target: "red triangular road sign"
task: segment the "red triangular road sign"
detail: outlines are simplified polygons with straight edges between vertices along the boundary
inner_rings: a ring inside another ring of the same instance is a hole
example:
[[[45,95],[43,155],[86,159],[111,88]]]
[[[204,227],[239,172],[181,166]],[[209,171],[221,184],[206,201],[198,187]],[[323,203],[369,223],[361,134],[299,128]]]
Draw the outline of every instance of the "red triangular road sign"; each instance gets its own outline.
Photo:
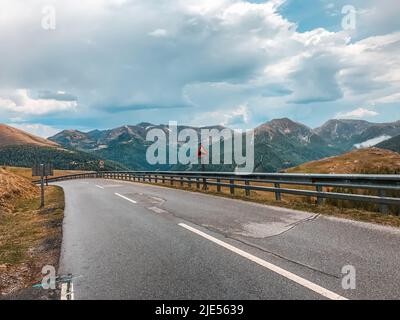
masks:
[[[208,155],[208,151],[206,150],[202,144],[201,144],[199,148],[198,149],[198,157],[200,158],[204,156]]]

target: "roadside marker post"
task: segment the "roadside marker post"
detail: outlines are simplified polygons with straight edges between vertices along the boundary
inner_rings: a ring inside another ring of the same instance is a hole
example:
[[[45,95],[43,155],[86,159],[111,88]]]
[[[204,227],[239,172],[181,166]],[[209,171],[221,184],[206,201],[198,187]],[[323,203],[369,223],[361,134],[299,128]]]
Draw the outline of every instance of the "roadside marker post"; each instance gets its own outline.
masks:
[[[32,168],[32,175],[33,177],[40,176],[41,194],[41,204],[40,208],[43,208],[45,204],[44,194],[45,182],[45,178],[46,180],[46,186],[48,186],[48,176],[53,176],[53,165],[51,164],[34,164]]]
[[[41,174],[41,204],[40,208],[44,208],[45,203],[44,202],[44,175],[45,167],[42,163],[40,166]]]

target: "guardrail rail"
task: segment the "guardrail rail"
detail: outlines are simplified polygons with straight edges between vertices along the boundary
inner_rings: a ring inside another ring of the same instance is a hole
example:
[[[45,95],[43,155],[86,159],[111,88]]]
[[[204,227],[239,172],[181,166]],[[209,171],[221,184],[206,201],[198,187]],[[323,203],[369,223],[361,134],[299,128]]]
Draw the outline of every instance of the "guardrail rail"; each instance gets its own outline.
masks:
[[[195,185],[197,189],[208,190],[208,186],[216,186],[217,192],[221,192],[222,187],[229,188],[230,194],[234,195],[237,189],[245,190],[245,195],[250,196],[252,191],[274,192],[276,201],[282,200],[282,194],[315,197],[317,204],[322,204],[324,199],[333,199],[365,202],[378,204],[381,213],[388,214],[388,205],[400,206],[400,197],[386,197],[387,192],[397,191],[400,195],[400,175],[342,174],[301,174],[279,173],[263,173],[243,174],[208,172],[188,172],[120,171],[112,172],[95,172],[69,175],[49,178],[47,182],[53,182],[77,179],[99,178],[152,183],[169,183],[173,186],[176,181],[182,187],[186,185],[191,187]],[[349,193],[345,190],[376,190],[378,195],[369,195]],[[282,185],[291,185],[312,187],[313,190],[290,188],[283,188]],[[264,186],[259,184],[272,184],[274,187]],[[328,190],[333,187],[335,192]],[[336,191],[342,189],[346,191]]]

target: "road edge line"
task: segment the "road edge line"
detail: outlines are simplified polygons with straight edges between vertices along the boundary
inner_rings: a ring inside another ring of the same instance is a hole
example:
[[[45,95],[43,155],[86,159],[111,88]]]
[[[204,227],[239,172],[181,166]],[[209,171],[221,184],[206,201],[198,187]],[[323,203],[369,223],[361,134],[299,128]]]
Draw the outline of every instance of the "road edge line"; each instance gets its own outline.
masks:
[[[233,252],[237,254],[282,276],[294,282],[327,298],[333,300],[348,300],[348,299],[316,284],[292,273],[275,265],[253,255],[231,245],[197,229],[183,223],[179,223],[178,225],[192,232]]]

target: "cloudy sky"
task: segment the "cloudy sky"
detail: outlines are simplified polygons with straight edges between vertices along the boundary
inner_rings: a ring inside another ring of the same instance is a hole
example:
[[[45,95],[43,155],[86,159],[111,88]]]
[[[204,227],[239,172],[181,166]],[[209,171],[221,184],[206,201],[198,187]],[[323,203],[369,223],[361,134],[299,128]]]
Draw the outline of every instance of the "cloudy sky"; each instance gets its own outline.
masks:
[[[382,122],[400,119],[400,4],[398,0],[273,0],[267,1],[219,0],[0,0],[0,122],[10,124],[47,137],[62,129],[73,128],[84,130],[109,128],[142,122],[163,123],[173,120],[182,124],[201,125],[221,124],[239,128],[251,128],[276,117],[287,117],[315,128],[330,118],[351,118]],[[350,6],[357,10],[354,15]]]

